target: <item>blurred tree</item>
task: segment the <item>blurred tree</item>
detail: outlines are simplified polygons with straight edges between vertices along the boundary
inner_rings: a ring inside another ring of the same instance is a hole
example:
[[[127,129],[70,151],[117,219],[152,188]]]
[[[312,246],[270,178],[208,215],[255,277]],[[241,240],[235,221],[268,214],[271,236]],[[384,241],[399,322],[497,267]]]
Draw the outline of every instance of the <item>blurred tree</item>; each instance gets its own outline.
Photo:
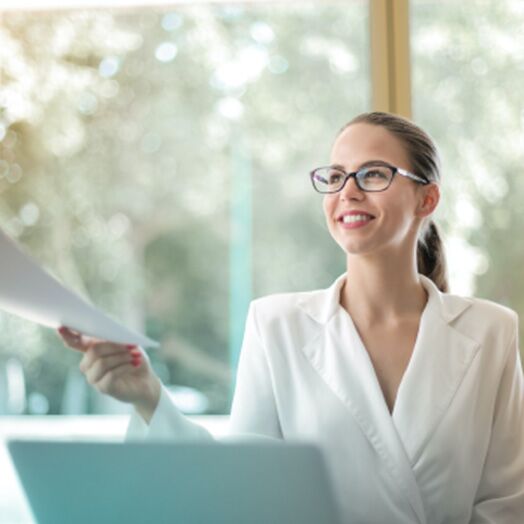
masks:
[[[335,132],[352,116],[369,108],[367,2],[288,5],[182,7],[171,11],[139,10],[127,12],[98,11],[44,14],[4,13],[0,35],[0,132],[0,225],[66,284],[125,322],[161,340],[162,349],[149,355],[166,382],[191,385],[210,397],[210,412],[228,411],[228,389],[232,374],[228,352],[229,253],[231,238],[229,207],[236,137],[241,136],[251,160],[253,184],[253,297],[277,291],[307,289],[327,285],[344,269],[344,255],[328,236],[321,210],[321,200],[313,193],[307,174],[311,168],[326,161]],[[29,392],[36,391],[48,397],[51,414],[59,412],[68,371],[78,360],[76,353],[65,351],[53,333],[3,314],[0,355],[16,355],[23,361]]]

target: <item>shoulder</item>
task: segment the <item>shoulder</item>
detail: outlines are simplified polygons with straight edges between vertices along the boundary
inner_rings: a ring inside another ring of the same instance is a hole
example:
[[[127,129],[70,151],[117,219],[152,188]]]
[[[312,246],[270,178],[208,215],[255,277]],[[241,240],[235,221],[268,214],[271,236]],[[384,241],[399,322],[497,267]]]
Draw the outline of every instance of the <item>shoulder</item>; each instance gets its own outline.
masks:
[[[251,303],[251,307],[255,310],[257,315],[261,318],[268,319],[275,317],[286,317],[295,314],[299,309],[298,304],[304,299],[314,295],[318,290],[313,291],[285,292],[272,294],[256,298]]]
[[[471,306],[469,309],[469,314],[476,317],[481,320],[489,322],[501,323],[510,325],[514,325],[518,320],[518,313],[510,307],[487,299],[476,297],[471,297],[467,298],[471,301]]]
[[[292,340],[297,343],[303,343],[316,334],[319,324],[312,319],[310,315],[306,314],[302,306],[303,302],[315,297],[321,290],[280,293],[268,295],[255,299],[251,302],[250,309],[251,322],[253,322],[261,338],[271,342],[284,341],[288,342]],[[325,298],[322,294],[317,298]]]
[[[456,295],[448,295],[448,300],[467,301],[468,305],[463,312],[453,323],[455,328],[479,342],[489,342],[498,346],[507,346],[518,334],[519,317],[517,312],[508,306],[487,299],[476,297],[463,297]]]

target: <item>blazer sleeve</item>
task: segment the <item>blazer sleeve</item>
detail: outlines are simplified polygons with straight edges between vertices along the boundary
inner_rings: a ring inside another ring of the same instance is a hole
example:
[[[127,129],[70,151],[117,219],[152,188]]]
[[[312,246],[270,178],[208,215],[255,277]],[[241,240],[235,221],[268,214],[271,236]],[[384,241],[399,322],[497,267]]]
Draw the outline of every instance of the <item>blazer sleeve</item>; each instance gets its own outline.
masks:
[[[472,515],[471,524],[522,524],[524,516],[524,378],[518,344],[518,317],[515,313],[515,325],[497,394],[491,437],[481,478],[476,495]]]
[[[230,417],[228,434],[216,439],[227,441],[239,439],[258,440],[281,438],[281,434],[267,360],[257,329],[254,303],[250,302],[239,360],[235,390]],[[160,399],[148,425],[135,409],[131,415],[124,440],[147,440],[151,439],[184,440],[212,440],[216,438],[208,430],[183,415],[173,403],[166,388],[162,385]]]
[[[168,391],[164,385],[162,385],[159,401],[151,419],[148,425],[135,409],[132,412],[125,437],[125,441],[138,440],[170,440],[174,441],[185,440],[193,440],[208,441],[214,438],[208,430],[192,421],[180,412],[171,399]]]
[[[271,372],[267,356],[267,350],[262,341],[257,318],[257,301],[252,301],[248,311],[245,331],[238,366],[235,391],[232,404],[229,426],[230,435],[243,434],[253,434],[274,439],[282,439],[283,435],[281,429],[275,397]]]

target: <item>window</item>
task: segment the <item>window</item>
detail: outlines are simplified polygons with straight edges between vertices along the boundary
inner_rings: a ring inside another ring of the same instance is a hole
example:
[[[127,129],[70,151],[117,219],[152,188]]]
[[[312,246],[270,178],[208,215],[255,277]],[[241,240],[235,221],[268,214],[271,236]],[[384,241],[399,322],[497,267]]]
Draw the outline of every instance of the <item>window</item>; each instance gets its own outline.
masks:
[[[4,13],[0,39],[1,86],[0,91],[0,226],[63,282],[118,319],[160,341],[161,349],[148,352],[156,371],[167,384],[176,385],[179,402],[186,412],[228,413],[247,306],[252,298],[278,291],[310,289],[330,282],[345,269],[343,257],[325,229],[320,200],[312,193],[307,170],[325,160],[336,131],[355,114],[370,109],[368,2],[350,2],[182,5],[163,9],[102,10]],[[0,314],[0,414],[69,414],[122,412],[126,407],[88,387],[78,370],[79,354],[65,349],[55,333],[6,314]]]

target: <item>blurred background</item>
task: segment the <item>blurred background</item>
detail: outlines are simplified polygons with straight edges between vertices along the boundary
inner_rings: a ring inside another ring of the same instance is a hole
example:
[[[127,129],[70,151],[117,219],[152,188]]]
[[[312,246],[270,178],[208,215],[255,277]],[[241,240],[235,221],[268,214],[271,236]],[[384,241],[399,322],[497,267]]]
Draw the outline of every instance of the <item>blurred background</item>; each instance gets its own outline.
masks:
[[[0,26],[0,227],[61,282],[124,323],[160,341],[161,349],[148,351],[155,368],[185,414],[228,414],[249,300],[266,294],[326,287],[345,270],[345,255],[329,236],[321,210],[321,198],[311,187],[307,171],[328,161],[330,147],[339,128],[359,113],[377,108],[404,113],[430,133],[440,147],[443,161],[442,200],[435,216],[445,237],[452,292],[490,299],[524,312],[524,280],[521,274],[524,244],[520,241],[524,209],[524,98],[524,2],[518,0],[457,2],[414,0],[396,3],[405,7],[403,27],[393,15],[390,1],[363,1],[281,2],[174,2],[154,7],[122,2],[86,9],[87,2],[4,2]],[[67,415],[128,413],[128,407],[95,392],[78,372],[79,354],[66,349],[53,331],[0,312],[0,415]],[[393,46],[387,33],[393,30],[402,45]],[[401,103],[381,101],[392,93]]]

